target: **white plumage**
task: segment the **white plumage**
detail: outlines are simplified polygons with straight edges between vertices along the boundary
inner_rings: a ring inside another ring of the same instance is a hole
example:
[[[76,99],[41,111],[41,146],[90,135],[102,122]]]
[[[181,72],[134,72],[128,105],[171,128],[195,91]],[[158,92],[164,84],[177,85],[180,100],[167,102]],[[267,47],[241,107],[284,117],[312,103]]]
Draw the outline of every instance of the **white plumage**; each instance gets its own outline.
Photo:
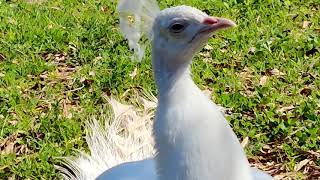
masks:
[[[91,180],[95,179],[105,171],[121,163],[140,160],[147,157],[151,157],[155,154],[151,128],[152,126],[152,119],[154,116],[154,110],[156,106],[156,98],[152,96],[148,96],[145,98],[137,97],[137,99],[141,99],[141,104],[145,108],[139,109],[129,105],[122,104],[112,98],[108,99],[112,112],[106,114],[104,113],[97,117],[92,117],[86,125],[87,131],[86,141],[90,151],[90,155],[82,152],[76,157],[61,158],[64,167],[56,166],[57,169],[61,172],[64,179],[77,180]],[[98,121],[105,121],[104,129],[99,125]]]
[[[143,180],[141,179],[158,180],[234,180],[273,179],[269,175],[250,167],[245,154],[236,136],[222,114],[214,103],[196,86],[191,77],[189,67],[193,57],[205,44],[215,31],[234,26],[234,22],[223,18],[211,17],[197,9],[187,6],[180,6],[166,9],[155,13],[158,9],[154,2],[146,0],[156,10],[143,13],[145,9],[133,2],[140,3],[145,1],[125,1],[120,1],[120,15],[134,13],[136,22],[133,22],[134,26],[127,22],[121,23],[123,31],[129,39],[130,46],[142,54],[141,46],[136,46],[142,34],[148,34],[152,44],[152,60],[154,75],[158,90],[158,105],[153,126],[156,155],[143,153],[145,160],[121,164],[105,171],[97,179]],[[103,166],[110,168],[105,162],[109,160],[103,157],[117,156],[114,139],[109,142],[108,138],[112,136],[108,132],[106,136],[95,131],[87,140],[93,157],[82,154],[80,160],[68,161],[75,173],[83,174],[90,173],[92,167],[101,172]],[[91,176],[85,177],[77,176],[81,179],[91,179],[97,176]],[[89,128],[98,131],[94,122]],[[86,161],[85,166],[79,166],[82,161]],[[139,160],[139,158],[130,158],[128,160]],[[141,22],[152,23],[147,26]],[[99,166],[91,165],[98,162]],[[126,19],[122,15],[122,21]],[[136,34],[127,35],[132,32]],[[134,4],[135,8],[131,8]]]

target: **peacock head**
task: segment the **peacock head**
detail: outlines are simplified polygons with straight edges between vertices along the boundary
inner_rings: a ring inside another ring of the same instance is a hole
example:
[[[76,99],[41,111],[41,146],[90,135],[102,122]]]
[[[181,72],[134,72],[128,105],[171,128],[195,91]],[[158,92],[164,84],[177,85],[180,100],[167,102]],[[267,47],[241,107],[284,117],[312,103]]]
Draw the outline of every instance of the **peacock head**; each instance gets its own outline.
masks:
[[[153,34],[153,50],[156,50],[158,55],[161,54],[165,54],[172,59],[182,59],[193,57],[197,51],[199,51],[208,40],[212,36],[215,31],[235,26],[234,22],[228,19],[208,16],[207,14],[195,8],[188,6],[178,6],[163,10],[158,14],[154,21],[152,30]]]

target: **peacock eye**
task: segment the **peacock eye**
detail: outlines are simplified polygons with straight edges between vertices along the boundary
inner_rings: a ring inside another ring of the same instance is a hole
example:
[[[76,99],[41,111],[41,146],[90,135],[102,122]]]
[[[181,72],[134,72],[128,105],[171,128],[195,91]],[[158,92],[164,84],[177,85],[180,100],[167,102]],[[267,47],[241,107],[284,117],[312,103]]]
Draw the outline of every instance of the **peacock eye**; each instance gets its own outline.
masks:
[[[179,33],[183,31],[186,27],[186,25],[179,23],[175,23],[174,25],[173,23],[170,27],[170,32],[175,33]]]

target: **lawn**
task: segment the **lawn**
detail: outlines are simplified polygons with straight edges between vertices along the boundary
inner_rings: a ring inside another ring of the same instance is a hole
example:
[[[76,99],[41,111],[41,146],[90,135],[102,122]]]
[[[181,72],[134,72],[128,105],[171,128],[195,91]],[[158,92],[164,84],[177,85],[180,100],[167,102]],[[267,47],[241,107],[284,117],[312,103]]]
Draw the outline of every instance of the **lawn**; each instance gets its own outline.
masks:
[[[90,116],[99,114],[107,109],[107,96],[117,97],[123,102],[130,103],[132,95],[138,91],[147,91],[157,94],[153,80],[149,49],[141,63],[130,61],[132,53],[119,31],[119,19],[116,11],[117,1],[111,0],[94,1],[58,0],[46,1],[0,0],[0,179],[55,179],[60,178],[53,165],[60,163],[56,157],[71,155],[75,149],[87,150],[87,145],[84,140],[84,123]],[[248,140],[246,151],[251,162],[275,174],[287,173],[296,179],[316,179],[320,177],[320,30],[320,2],[316,0],[269,0],[265,1],[247,0],[202,1],[198,0],[159,0],[161,8],[184,4],[194,6],[212,15],[231,18],[237,22],[237,27],[217,34],[199,54],[192,65],[193,77],[200,88],[210,93],[213,101],[226,108],[227,118],[241,141]]]

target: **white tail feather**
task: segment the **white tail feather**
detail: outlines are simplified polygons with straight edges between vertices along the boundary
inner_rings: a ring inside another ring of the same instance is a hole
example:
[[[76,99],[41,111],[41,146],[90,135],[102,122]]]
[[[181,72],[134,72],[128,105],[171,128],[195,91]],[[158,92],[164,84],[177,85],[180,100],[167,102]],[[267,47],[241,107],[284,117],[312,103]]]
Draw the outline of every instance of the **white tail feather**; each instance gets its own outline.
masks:
[[[149,96],[149,100],[142,98],[141,99],[143,106],[142,110],[129,105],[125,105],[120,103],[114,99],[108,99],[113,111],[113,119],[108,119],[105,114],[102,118],[106,121],[105,128],[101,128],[96,117],[86,123],[87,132],[86,141],[90,151],[90,155],[80,151],[78,157],[72,157],[62,158],[62,162],[65,167],[57,166],[56,168],[61,172],[64,179],[93,180],[106,170],[119,164],[130,161],[136,161],[153,156],[154,152],[151,125],[152,127],[152,119],[154,114],[154,110],[156,106],[156,98],[153,96]]]

